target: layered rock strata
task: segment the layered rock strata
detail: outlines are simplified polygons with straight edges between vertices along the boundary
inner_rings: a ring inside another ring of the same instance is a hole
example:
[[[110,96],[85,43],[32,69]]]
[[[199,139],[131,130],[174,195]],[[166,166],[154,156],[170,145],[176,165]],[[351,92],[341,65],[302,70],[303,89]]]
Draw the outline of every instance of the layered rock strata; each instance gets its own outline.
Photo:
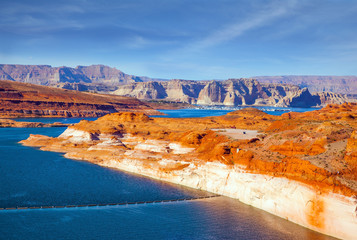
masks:
[[[339,104],[347,101],[345,94],[352,96],[357,92],[356,86],[357,76],[293,76],[259,77],[252,79],[231,79],[224,81],[199,81],[177,80],[166,81],[159,79],[129,75],[117,69],[102,65],[78,66],[74,68],[68,67],[52,67],[48,65],[22,65],[0,64],[0,80],[8,80],[50,86],[72,90],[98,92],[129,96],[146,100],[161,100],[204,105],[225,105],[229,106],[244,105],[294,106],[308,107],[315,106],[324,106],[332,103]],[[307,93],[306,86],[314,94]]]
[[[0,117],[37,117],[41,116],[52,117],[95,117],[102,116],[106,114],[121,111],[141,111],[150,114],[159,114],[153,109],[148,105],[136,99],[132,98],[109,95],[86,93],[41,86],[31,84],[8,81],[0,81]]]
[[[254,79],[230,79],[225,81],[197,81],[175,80],[159,82],[150,81],[148,82],[137,82],[124,85],[118,87],[114,94],[125,96],[129,96],[147,100],[163,100],[180,102],[203,105],[222,105],[226,106],[249,105],[265,105],[283,107],[303,107],[324,106],[331,103],[341,104],[349,100],[341,94],[329,93],[321,93],[311,94],[307,88],[302,89],[296,85],[278,84],[263,84]]]
[[[10,80],[48,86],[57,86],[73,90],[79,90],[75,88],[81,88],[84,90],[109,90],[110,87],[133,82],[141,82],[149,80],[149,78],[125,74],[120,70],[103,65],[79,66],[74,68],[62,66],[63,67],[53,67],[49,65],[30,65],[8,64],[0,64],[0,80]]]
[[[355,239],[357,226],[357,134],[357,104],[344,104],[342,105],[330,105],[322,110],[305,113],[288,113],[281,116],[272,116],[255,109],[246,109],[230,113],[225,116],[185,119],[150,118],[141,113],[116,113],[104,116],[95,121],[83,121],[70,127],[57,138],[36,135],[32,135],[21,143],[25,145],[39,147],[43,150],[62,152],[69,158],[89,161],[100,165],[138,173],[147,176],[228,196],[322,233],[345,239]]]
[[[252,77],[263,83],[286,84],[293,84],[303,88],[307,87],[311,92],[330,92],[342,94],[357,94],[357,76],[308,76],[310,75],[304,76],[297,76],[291,75],[289,76],[262,76]]]

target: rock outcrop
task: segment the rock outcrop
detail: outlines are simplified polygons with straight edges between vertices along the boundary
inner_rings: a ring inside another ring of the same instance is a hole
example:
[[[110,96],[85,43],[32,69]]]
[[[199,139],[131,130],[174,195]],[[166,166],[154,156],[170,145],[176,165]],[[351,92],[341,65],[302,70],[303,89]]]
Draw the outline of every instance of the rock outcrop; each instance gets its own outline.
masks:
[[[160,100],[180,102],[191,103],[195,103],[201,91],[205,86],[205,82],[197,81],[175,80],[169,81],[163,81],[159,82],[151,81],[143,83],[134,83],[121,86],[113,93],[117,95],[128,96],[135,97],[139,99],[152,100]]]
[[[227,106],[248,105],[264,105],[286,107],[305,107],[324,106],[328,104],[335,103],[339,104],[348,101],[346,97],[340,94],[328,93],[321,93],[311,94],[307,88],[301,89],[297,86],[282,84],[262,84],[254,79],[231,79],[224,81],[195,81],[175,80],[160,82],[138,82],[120,86],[114,93],[118,95],[135,97],[140,99],[149,100],[161,100],[182,102],[203,105],[223,105]]]
[[[176,80],[167,81],[125,74],[117,69],[102,65],[80,66],[74,68],[66,67],[52,67],[48,65],[20,65],[0,64],[0,80],[9,80],[56,87],[71,90],[110,93],[134,97],[147,100],[159,100],[172,101],[192,104],[213,105],[225,105],[229,106],[244,105],[295,106],[307,107],[314,106],[324,106],[332,103],[339,104],[345,102],[347,98],[340,93],[349,94],[353,97],[357,92],[357,77],[351,76],[344,77],[326,76],[291,76],[269,77],[257,77],[253,79],[231,79],[224,81],[198,81]],[[305,92],[300,89],[309,88],[313,97],[305,96]],[[300,98],[303,102],[297,102]]]
[[[121,111],[142,111],[151,114],[157,114],[159,113],[146,104],[136,99],[132,98],[117,96],[100,94],[86,93],[36,85],[26,83],[22,83],[10,81],[0,81],[0,117],[10,118],[11,117],[37,117],[41,116],[56,117],[98,117],[110,113]]]
[[[295,92],[290,93],[279,101],[276,105],[276,106],[285,107],[289,107],[287,106],[294,107],[308,107],[321,106],[322,102],[320,98],[320,95],[311,95],[311,94],[307,88],[305,88],[299,90]],[[324,99],[324,104],[322,105],[326,105],[330,103],[332,103],[337,99],[330,99],[332,98],[327,99],[324,94],[320,94]],[[342,96],[338,99],[340,100],[344,99]],[[340,101],[336,102],[340,104]]]
[[[67,127],[71,124],[55,123],[50,123],[32,122],[24,122],[16,121],[9,119],[0,119],[0,128],[32,128],[51,127]]]
[[[84,121],[69,127],[63,134],[56,138],[36,135],[32,135],[21,143],[26,145],[39,147],[43,150],[64,152],[66,157],[81,160],[86,160],[100,165],[124,170],[167,181],[213,192],[231,197],[317,231],[344,239],[355,239],[355,230],[357,226],[356,200],[357,196],[357,165],[356,156],[357,104],[347,103],[340,105],[329,105],[324,109],[303,113],[287,113],[280,116],[272,116],[256,109],[249,108],[218,117],[214,117],[183,119],[151,118],[142,113],[115,113],[102,117],[95,121]],[[219,95],[219,90],[210,93]],[[218,86],[211,85],[212,89]]]
[[[0,80],[10,80],[41,85],[59,87],[67,89],[85,91],[89,90],[94,91],[111,91],[116,89],[113,86],[135,82],[141,82],[149,80],[153,80],[146,77],[142,77],[126,74],[117,69],[102,65],[78,66],[76,68],[64,67],[52,67],[49,65],[22,65],[0,64]]]
[[[151,99],[172,101],[190,103],[196,103],[233,106],[238,105],[274,105],[287,95],[293,95],[298,91],[295,86],[298,86],[299,90],[307,87],[314,96],[320,96],[321,105],[332,103],[340,103],[344,102],[345,98],[342,94],[348,94],[353,98],[357,93],[357,76],[288,76],[266,77],[255,77],[251,79],[230,79],[226,81],[198,81],[176,80],[167,81],[163,79],[156,79],[125,74],[121,71],[117,69],[102,65],[78,66],[74,68],[66,67],[52,67],[48,65],[22,65],[0,64],[0,80],[10,80],[73,90],[83,91],[102,92],[106,93],[116,91],[115,94],[122,95],[128,95],[142,99]],[[258,80],[258,84],[253,79]],[[336,96],[331,96],[333,92]],[[285,99],[284,102],[290,102]]]
[[[303,88],[307,87],[312,93],[319,92],[330,92],[342,94],[357,94],[357,76],[296,76],[292,75],[290,76],[260,76],[252,77],[263,83],[288,84],[293,84]]]
[[[319,98],[320,102],[321,100],[321,105],[325,105],[333,103],[336,104],[342,104],[346,102],[351,101],[345,96],[347,95],[343,95],[331,92],[318,92],[313,95],[320,97]]]

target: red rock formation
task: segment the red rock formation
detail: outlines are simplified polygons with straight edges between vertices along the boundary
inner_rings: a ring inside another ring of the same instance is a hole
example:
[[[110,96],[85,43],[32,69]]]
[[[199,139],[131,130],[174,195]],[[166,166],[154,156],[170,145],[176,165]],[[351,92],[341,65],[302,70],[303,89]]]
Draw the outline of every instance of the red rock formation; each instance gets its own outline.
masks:
[[[118,113],[107,115],[93,122],[82,121],[71,128],[96,134],[111,134],[118,135],[129,134],[146,139],[165,140],[182,144],[183,146],[192,147],[196,149],[192,157],[207,161],[217,161],[229,165],[238,165],[251,172],[289,178],[294,180],[303,182],[317,188],[321,191],[329,191],[341,193],[350,196],[357,193],[357,189],[352,186],[345,186],[335,176],[344,177],[340,174],[348,170],[337,161],[345,161],[351,167],[356,167],[356,136],[355,132],[351,135],[351,129],[357,129],[357,123],[352,119],[338,118],[347,111],[351,116],[357,115],[357,104],[346,104],[336,106],[329,106],[316,112],[286,114],[282,117],[276,116],[270,116],[256,109],[246,109],[234,112],[225,116],[193,119],[180,119],[150,118],[141,113]],[[237,127],[264,130],[259,138],[248,140],[233,139],[208,129]],[[323,168],[324,164],[328,164],[328,168]],[[352,175],[346,175],[347,181]],[[347,145],[343,145],[343,141],[347,141]],[[345,129],[346,124],[350,127]]]
[[[313,143],[302,144],[300,143],[295,143],[292,141],[287,141],[280,145],[274,145],[270,146],[270,150],[281,154],[286,156],[307,155],[316,155],[321,154],[326,151],[324,147],[327,143],[326,138],[322,138],[317,140]]]
[[[76,91],[72,91],[35,85],[31,84],[13,82],[9,81],[0,81],[0,117],[36,117],[40,116],[59,117],[96,117],[119,111],[143,111],[149,113],[149,114],[157,112],[144,103],[136,99],[125,97],[87,93],[83,93]]]
[[[352,175],[357,182],[357,131],[355,130],[348,139],[346,149],[346,154],[344,159],[348,165],[349,169],[348,168],[348,173]]]
[[[102,117],[95,121],[83,121],[69,128],[58,138],[33,135],[22,143],[27,145],[39,147],[44,150],[64,152],[67,157],[89,161],[105,166],[115,167],[157,178],[236,197],[242,201],[266,210],[283,217],[287,217],[300,224],[341,238],[354,236],[353,230],[356,225],[356,217],[353,213],[357,194],[357,163],[356,138],[357,124],[355,118],[357,114],[357,104],[331,105],[318,111],[302,113],[292,113],[281,116],[268,116],[257,109],[244,109],[224,116],[186,119],[150,118],[142,113],[115,113]],[[261,132],[250,138],[231,137],[225,134],[226,129],[257,129]],[[335,228],[341,220],[343,224]],[[344,220],[334,218],[342,217]]]

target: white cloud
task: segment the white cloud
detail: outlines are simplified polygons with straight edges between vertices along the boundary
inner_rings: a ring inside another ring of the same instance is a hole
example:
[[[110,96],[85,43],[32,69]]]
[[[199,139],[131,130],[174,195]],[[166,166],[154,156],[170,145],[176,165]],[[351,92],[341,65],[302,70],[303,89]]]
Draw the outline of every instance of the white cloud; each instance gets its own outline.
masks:
[[[75,20],[69,18],[69,16],[82,13],[83,9],[77,6],[73,5],[54,5],[32,6],[31,4],[17,3],[10,3],[1,8],[0,9],[0,14],[2,17],[0,21],[0,31],[3,30],[10,32],[18,33],[22,34],[43,32],[61,29],[79,29],[83,28],[83,24]]]
[[[140,36],[137,35],[130,38],[125,44],[125,46],[131,49],[142,49],[150,47],[159,46],[163,47],[164,46],[176,44],[178,42],[175,40],[151,40],[151,39]]]
[[[244,34],[250,30],[271,24],[271,23],[279,18],[287,15],[297,4],[297,0],[291,0],[289,1],[276,1],[272,3],[267,6],[264,6],[257,10],[247,18],[245,20],[227,24],[220,29],[215,30],[206,37],[189,45],[184,48],[190,51],[195,51],[217,45],[234,39]]]

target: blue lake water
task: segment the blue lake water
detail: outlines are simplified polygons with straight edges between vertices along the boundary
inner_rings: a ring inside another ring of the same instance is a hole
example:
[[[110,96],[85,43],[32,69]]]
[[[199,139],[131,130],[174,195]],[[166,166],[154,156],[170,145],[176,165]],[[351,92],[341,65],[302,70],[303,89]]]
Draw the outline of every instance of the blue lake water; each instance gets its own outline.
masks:
[[[159,117],[182,118],[193,118],[198,117],[219,116],[224,115],[230,112],[242,109],[241,107],[235,108],[231,108],[227,107],[223,109],[216,108],[214,109],[207,109],[209,108],[201,109],[194,109],[190,108],[186,109],[168,110],[158,110],[164,114],[166,115],[151,116],[154,117]],[[91,121],[98,119],[96,118],[16,118],[12,120],[18,121],[35,122],[49,123],[53,123],[57,122],[70,124],[74,123],[78,123],[80,120],[85,119]],[[255,107],[269,114],[274,115],[280,115],[284,113],[291,112],[303,112],[317,110],[317,108],[294,108],[272,107]]]
[[[183,118],[191,118],[200,117],[215,116],[219,116],[224,115],[230,112],[238,110],[243,108],[227,108],[229,107],[222,109],[189,109],[167,110],[158,110],[161,112],[167,114],[163,116],[154,116],[157,117],[162,117]],[[271,107],[256,107],[256,108],[265,112],[271,115],[278,115],[278,116],[288,112],[303,112],[317,110],[317,108],[293,108]]]
[[[91,121],[95,120],[98,118],[49,118],[45,117],[47,118],[18,118],[12,119],[16,121],[33,122],[51,123],[53,123],[57,122],[62,123],[71,124],[80,122],[83,119],[85,119]]]
[[[0,239],[332,239],[257,209],[243,204],[236,200],[223,197],[180,202],[146,204],[103,207],[86,207],[62,209],[14,210],[0,210]],[[86,162],[67,159],[58,153],[40,151],[36,148],[24,147],[16,142],[28,137],[30,133],[57,136],[66,128],[0,128],[0,207],[34,206],[92,204],[173,199],[211,195],[208,193],[158,181],[136,175],[102,167]]]

